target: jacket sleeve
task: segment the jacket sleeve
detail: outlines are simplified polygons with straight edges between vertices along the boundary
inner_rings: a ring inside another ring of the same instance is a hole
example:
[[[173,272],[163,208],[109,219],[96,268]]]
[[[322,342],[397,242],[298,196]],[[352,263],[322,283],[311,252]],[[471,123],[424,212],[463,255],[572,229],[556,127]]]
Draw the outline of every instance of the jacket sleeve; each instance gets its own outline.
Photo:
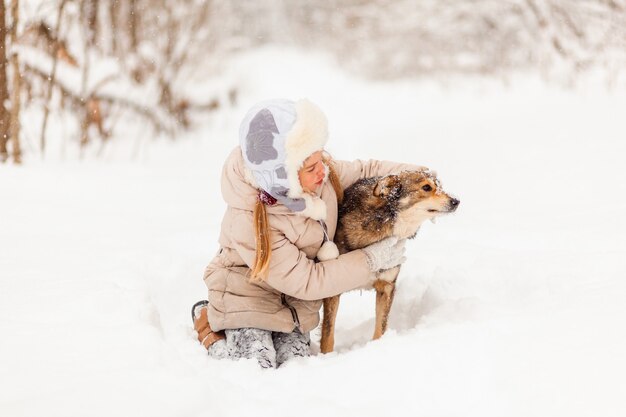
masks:
[[[412,171],[419,171],[426,170],[429,168],[412,164],[400,163],[388,161],[373,160],[363,161],[358,159],[353,161],[333,160],[338,175],[342,186],[345,189],[360,179],[377,176],[383,176],[407,170]]]
[[[301,300],[317,300],[336,295],[368,285],[374,280],[375,276],[369,269],[365,253],[361,250],[352,251],[341,255],[336,259],[317,263],[309,258],[279,230],[271,228],[271,244],[272,250],[266,283],[278,291]],[[243,260],[251,269],[254,265],[255,255],[255,248],[250,239],[254,234],[252,223],[252,217],[242,212],[239,219],[238,236],[231,236],[231,243]],[[240,227],[245,223],[246,227]]]

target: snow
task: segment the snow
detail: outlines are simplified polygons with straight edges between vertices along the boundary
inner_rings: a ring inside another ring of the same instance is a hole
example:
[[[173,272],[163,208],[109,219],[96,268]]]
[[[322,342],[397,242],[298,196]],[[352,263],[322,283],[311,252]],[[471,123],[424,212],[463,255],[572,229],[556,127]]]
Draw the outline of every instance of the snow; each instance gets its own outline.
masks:
[[[136,159],[136,136],[107,145],[100,158],[75,159],[52,145],[44,162],[31,152],[23,166],[0,165],[0,416],[84,416],[263,415],[460,416],[623,416],[626,411],[626,302],[626,194],[625,92],[592,83],[571,91],[549,86],[531,76],[513,75],[507,87],[498,81],[476,78],[430,81],[370,82],[340,71],[326,55],[266,48],[241,56],[226,65],[230,81],[242,87],[238,108],[204,118],[199,128],[174,142],[147,138]],[[338,315],[335,354],[318,355],[319,331],[314,332],[314,357],[292,361],[279,370],[263,371],[252,361],[219,361],[209,358],[195,340],[189,310],[194,302],[207,296],[201,273],[215,252],[223,205],[219,189],[220,165],[236,142],[239,121],[251,103],[270,97],[309,98],[327,112],[331,134],[328,150],[338,159],[386,159],[421,164],[436,170],[444,188],[462,201],[457,213],[426,224],[407,246],[408,260],[401,271],[388,334],[373,343],[374,293],[354,292],[343,296]],[[61,141],[62,124],[52,118],[49,135]]]

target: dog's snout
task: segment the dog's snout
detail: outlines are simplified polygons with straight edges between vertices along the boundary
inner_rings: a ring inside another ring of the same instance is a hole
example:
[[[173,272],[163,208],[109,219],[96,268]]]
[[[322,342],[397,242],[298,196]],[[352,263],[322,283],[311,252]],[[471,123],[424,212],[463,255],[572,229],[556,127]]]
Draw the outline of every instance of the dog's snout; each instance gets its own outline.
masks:
[[[457,198],[452,198],[449,203],[452,210],[456,210],[456,209],[460,203],[460,200],[456,199]]]

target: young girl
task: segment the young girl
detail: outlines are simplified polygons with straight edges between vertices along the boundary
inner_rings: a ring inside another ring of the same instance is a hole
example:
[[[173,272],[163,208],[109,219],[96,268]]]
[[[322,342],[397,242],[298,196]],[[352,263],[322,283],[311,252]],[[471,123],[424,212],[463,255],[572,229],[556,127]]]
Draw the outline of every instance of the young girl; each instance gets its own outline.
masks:
[[[209,355],[219,358],[255,358],[263,368],[277,367],[290,358],[310,356],[310,331],[318,325],[322,299],[371,284],[375,278],[374,272],[400,265],[404,260],[404,241],[388,238],[364,248],[340,255],[332,241],[337,226],[338,204],[344,189],[361,178],[384,175],[405,170],[426,169],[418,166],[370,160],[352,162],[333,160],[323,151],[328,135],[326,118],[317,106],[308,101],[271,100],[257,104],[245,116],[239,131],[240,146],[235,148],[227,159],[222,172],[221,191],[228,206],[222,222],[219,240],[220,249],[205,271],[204,280],[208,288],[209,300],[196,303],[192,310],[195,328]]]

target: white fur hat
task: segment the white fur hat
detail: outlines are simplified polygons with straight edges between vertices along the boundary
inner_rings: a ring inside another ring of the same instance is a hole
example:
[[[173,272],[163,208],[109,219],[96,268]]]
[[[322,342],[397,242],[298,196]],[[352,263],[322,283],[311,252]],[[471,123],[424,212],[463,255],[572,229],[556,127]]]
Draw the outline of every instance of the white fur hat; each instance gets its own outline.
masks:
[[[316,105],[305,99],[295,102],[287,100],[278,99],[260,102],[249,110],[241,123],[239,135],[243,158],[247,168],[252,175],[247,175],[254,186],[263,190],[294,212],[318,220],[324,220],[326,216],[326,204],[318,197],[304,192],[299,181],[298,172],[304,162],[311,154],[324,148],[328,138],[327,118]]]

